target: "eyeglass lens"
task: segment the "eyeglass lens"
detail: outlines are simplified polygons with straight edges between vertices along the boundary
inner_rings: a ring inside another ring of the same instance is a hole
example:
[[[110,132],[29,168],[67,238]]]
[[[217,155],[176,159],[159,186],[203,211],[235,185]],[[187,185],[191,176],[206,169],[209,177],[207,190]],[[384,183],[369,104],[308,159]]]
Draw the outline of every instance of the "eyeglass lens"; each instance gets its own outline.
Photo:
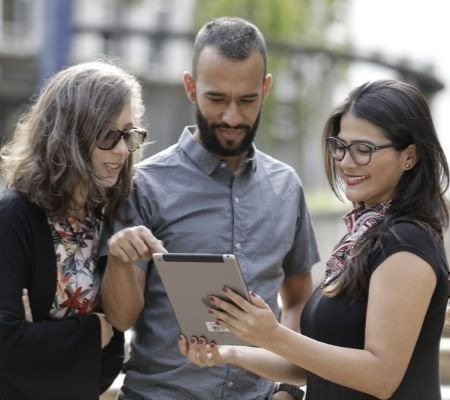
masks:
[[[116,129],[112,129],[99,141],[97,145],[100,149],[105,150],[110,150],[114,148],[119,142],[122,137],[123,137],[129,151],[132,152],[136,150],[141,146],[144,141],[146,137],[146,131],[142,129],[137,128],[134,128],[124,131]]]
[[[371,159],[372,153],[374,149],[369,145],[364,143],[360,143],[356,142],[349,145],[337,138],[328,138],[327,141],[330,150],[333,156],[337,161],[341,161],[344,159],[346,151],[348,150],[352,159],[353,159],[356,164],[361,165],[365,165],[369,163]]]

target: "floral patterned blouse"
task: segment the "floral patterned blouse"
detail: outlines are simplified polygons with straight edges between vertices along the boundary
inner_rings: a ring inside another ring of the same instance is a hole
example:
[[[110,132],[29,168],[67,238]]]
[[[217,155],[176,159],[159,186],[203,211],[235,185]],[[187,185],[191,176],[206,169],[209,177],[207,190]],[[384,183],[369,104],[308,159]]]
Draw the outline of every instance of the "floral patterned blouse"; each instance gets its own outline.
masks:
[[[97,267],[97,252],[99,244],[101,222],[97,219],[86,218],[82,221],[73,217],[68,218],[48,219],[55,249],[57,264],[57,287],[54,301],[50,310],[50,317],[59,319],[67,317],[85,315],[91,313],[98,303],[98,295],[100,287],[100,273]]]

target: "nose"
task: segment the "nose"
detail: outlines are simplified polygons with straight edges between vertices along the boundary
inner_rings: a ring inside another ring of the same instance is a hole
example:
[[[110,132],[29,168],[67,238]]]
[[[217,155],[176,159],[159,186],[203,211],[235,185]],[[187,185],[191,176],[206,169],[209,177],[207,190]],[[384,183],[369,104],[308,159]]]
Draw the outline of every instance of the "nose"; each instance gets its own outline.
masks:
[[[243,121],[239,108],[234,102],[230,102],[227,106],[225,110],[222,115],[222,121],[232,127],[236,126],[242,123]]]
[[[344,156],[344,157],[340,162],[339,161],[340,165],[344,165],[344,166],[348,164],[353,165],[351,166],[355,165],[355,162],[352,157],[350,153],[349,149],[346,149]]]
[[[114,148],[112,150],[114,153],[128,156],[130,153],[123,137],[121,137],[121,138]]]

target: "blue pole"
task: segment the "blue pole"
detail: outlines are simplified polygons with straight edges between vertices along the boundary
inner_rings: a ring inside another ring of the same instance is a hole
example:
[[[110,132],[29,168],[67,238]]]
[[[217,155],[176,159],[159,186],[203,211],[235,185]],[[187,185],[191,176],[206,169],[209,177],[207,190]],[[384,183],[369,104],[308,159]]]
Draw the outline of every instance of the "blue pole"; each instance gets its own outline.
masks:
[[[42,86],[45,80],[69,64],[72,28],[71,22],[72,0],[42,0],[41,17],[42,39],[38,59],[38,87]]]

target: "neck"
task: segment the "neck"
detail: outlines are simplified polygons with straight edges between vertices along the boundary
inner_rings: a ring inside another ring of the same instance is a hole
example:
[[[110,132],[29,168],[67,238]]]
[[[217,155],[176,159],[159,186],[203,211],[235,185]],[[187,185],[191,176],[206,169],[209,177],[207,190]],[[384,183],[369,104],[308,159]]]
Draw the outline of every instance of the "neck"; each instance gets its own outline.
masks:
[[[223,160],[228,164],[234,175],[236,175],[239,170],[240,167],[242,162],[246,157],[245,153],[244,155],[235,156],[233,157],[222,157]]]

